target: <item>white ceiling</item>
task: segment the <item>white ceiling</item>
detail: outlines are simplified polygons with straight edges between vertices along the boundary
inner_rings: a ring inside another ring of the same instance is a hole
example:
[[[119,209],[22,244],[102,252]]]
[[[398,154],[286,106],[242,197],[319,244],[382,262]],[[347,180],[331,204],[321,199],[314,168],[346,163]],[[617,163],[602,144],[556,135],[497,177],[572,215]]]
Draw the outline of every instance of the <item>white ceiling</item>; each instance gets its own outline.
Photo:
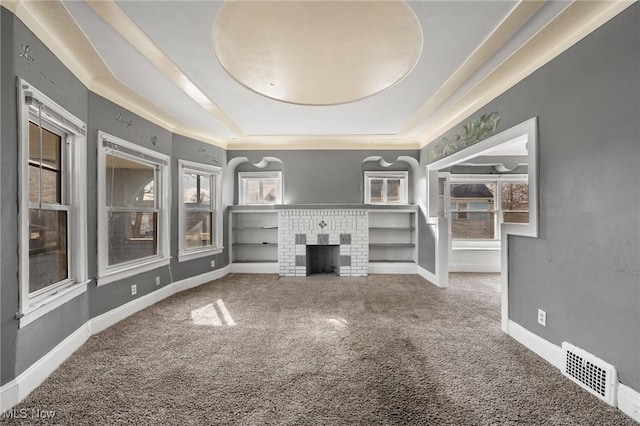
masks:
[[[275,100],[249,89],[226,72],[216,56],[212,41],[216,16],[224,1],[66,1],[59,3],[61,12],[68,13],[78,28],[56,28],[55,14],[43,12],[40,2],[6,2],[41,39],[94,91],[175,132],[232,149],[277,148],[417,148],[424,145],[624,9],[627,2],[513,1],[408,1],[422,28],[422,52],[412,71],[391,87],[359,100],[337,105],[302,105]],[[274,45],[272,49],[264,49],[265,62],[283,47]],[[305,39],[297,38],[290,41],[297,49],[304,48]],[[311,1],[289,1],[299,8],[310,7]],[[319,29],[316,37],[336,41]],[[34,17],[53,20],[48,24],[36,23]],[[282,79],[292,70],[282,68]],[[89,45],[97,55],[87,54]],[[339,45],[348,45],[350,40],[343,40]],[[74,51],[86,53],[74,56]]]

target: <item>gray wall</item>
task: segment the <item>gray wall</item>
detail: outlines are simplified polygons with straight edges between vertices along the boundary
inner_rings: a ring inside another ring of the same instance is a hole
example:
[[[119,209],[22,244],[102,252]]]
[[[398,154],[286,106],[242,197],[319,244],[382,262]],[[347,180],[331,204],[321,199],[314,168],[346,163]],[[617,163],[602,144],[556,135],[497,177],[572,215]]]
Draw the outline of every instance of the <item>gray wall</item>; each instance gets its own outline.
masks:
[[[94,93],[90,93],[88,107],[89,114],[87,140],[87,149],[88,153],[87,166],[88,173],[87,184],[87,197],[89,201],[89,206],[96,206],[88,210],[88,247],[89,271],[94,277],[97,270],[97,176],[97,135],[99,130],[154,151],[170,156],[172,152],[172,133],[140,117]],[[160,276],[162,287],[170,282],[169,268],[165,267],[143,273],[112,283],[98,287],[93,282],[89,287],[88,293],[89,299],[89,311],[91,319],[121,305],[158,289],[155,283],[155,277]],[[137,297],[131,297],[130,284],[137,284]],[[124,122],[115,119],[121,116]],[[131,124],[127,125],[130,120]]]
[[[375,150],[268,150],[263,151],[228,151],[228,158],[247,157],[251,163],[256,163],[266,156],[273,156],[282,160],[284,167],[284,204],[308,204],[325,203],[329,204],[352,203],[363,203],[363,170],[407,170],[411,173],[410,165],[402,161],[390,168],[384,168],[376,163],[368,163],[364,167],[361,161],[370,156],[381,156],[389,163],[394,162],[398,156],[407,156],[418,159],[419,150],[391,150],[385,151]],[[259,170],[246,164],[236,170],[240,171]]]
[[[91,278],[95,277],[97,269],[97,189],[97,131],[101,130],[144,147],[171,156],[171,180],[172,184],[170,253],[172,257],[170,267],[164,267],[99,287],[93,278],[86,292],[19,330],[15,315],[19,310],[18,249],[16,244],[4,243],[0,246],[1,275],[0,288],[0,316],[1,322],[0,345],[0,384],[5,384],[24,371],[88,320],[132,300],[130,284],[138,284],[138,298],[172,282],[171,277],[176,281],[211,271],[210,260],[216,259],[216,269],[226,266],[228,262],[226,253],[181,263],[177,262],[177,158],[214,164],[212,158],[222,166],[226,166],[226,152],[222,149],[173,134],[87,90],[53,54],[10,12],[0,6],[0,90],[3,96],[0,108],[1,135],[0,154],[1,169],[0,203],[2,207],[0,224],[3,241],[18,241],[18,154],[16,76],[22,77],[63,107],[87,123],[88,129],[87,139],[88,257],[88,271]],[[29,63],[18,55],[22,45],[28,45],[36,62]],[[132,121],[128,126],[117,120],[119,113],[125,121]],[[155,286],[155,276],[161,276],[161,286]],[[225,226],[224,243],[227,239]]]
[[[511,237],[509,255],[509,315],[512,320],[545,339],[558,345],[567,340],[618,367],[620,382],[640,391],[640,227],[640,14],[640,4],[636,4],[463,122],[492,111],[498,111],[502,117],[501,129],[509,128],[534,116],[539,116],[540,238]],[[547,311],[547,327],[537,325],[537,308]]]
[[[87,116],[87,90],[37,38],[16,18],[4,8],[0,8],[1,32],[0,58],[2,94],[1,114],[3,123],[1,137],[2,184],[0,190],[2,195],[1,227],[6,242],[18,240],[18,151],[16,76],[25,79],[73,114],[86,122]],[[17,245],[4,243],[1,246],[2,265],[1,278],[1,351],[1,383],[4,384],[26,369],[29,365],[54,347],[87,319],[86,309],[82,309],[81,297],[75,298],[63,309],[54,311],[22,329],[18,329],[18,321],[14,316],[19,310],[18,254]],[[35,62],[30,63],[20,57],[21,46],[28,46]]]

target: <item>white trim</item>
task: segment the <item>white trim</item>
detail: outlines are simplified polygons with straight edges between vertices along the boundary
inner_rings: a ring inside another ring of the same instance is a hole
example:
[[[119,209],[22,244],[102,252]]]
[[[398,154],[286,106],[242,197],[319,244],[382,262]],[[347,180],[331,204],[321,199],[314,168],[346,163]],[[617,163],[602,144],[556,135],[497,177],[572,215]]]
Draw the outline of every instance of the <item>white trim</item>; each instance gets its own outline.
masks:
[[[520,343],[544,359],[555,367],[561,370],[563,363],[561,347],[550,342],[540,337],[511,320],[509,320],[508,327],[508,334]]]
[[[97,286],[100,286],[118,281],[128,277],[152,270],[164,266],[169,265],[170,261],[170,258],[159,258],[155,257],[152,259],[141,262],[137,262],[130,264],[124,264],[116,270],[112,270],[114,267],[109,268],[108,272],[103,272],[102,276],[97,277]]]
[[[640,422],[640,393],[629,387],[619,382],[618,387],[617,396],[617,400],[618,408],[624,413],[630,417],[635,421]]]
[[[88,321],[79,328],[13,380],[0,388],[0,412],[10,409],[24,399],[58,368],[64,361],[84,344],[89,338],[133,314],[154,304],[174,294],[206,283],[223,277],[230,272],[229,266],[173,283],[162,288],[118,307]]]
[[[224,247],[215,247],[217,248],[212,248],[190,252],[185,253],[183,254],[179,253],[177,259],[179,263],[192,260],[204,257],[213,256],[221,253],[224,251]]]
[[[42,115],[42,123],[57,126],[66,134],[62,141],[61,153],[64,160],[62,171],[66,188],[62,189],[68,191],[64,206],[58,206],[53,209],[66,210],[68,223],[72,222],[74,226],[67,226],[68,250],[68,280],[78,283],[83,283],[88,279],[87,252],[87,200],[86,185],[78,184],[86,179],[86,124],[67,111],[23,79],[18,78],[18,156],[19,166],[18,180],[19,214],[18,218],[19,278],[20,297],[19,302],[19,313],[30,318],[23,320],[27,323],[47,312],[41,309],[43,301],[55,301],[57,297],[46,297],[56,295],[64,285],[60,283],[31,294],[29,290],[29,191],[28,148],[30,107],[31,103],[27,101],[27,97],[35,99],[52,113]],[[32,304],[39,305],[36,309],[32,308]],[[28,315],[33,311],[35,315]],[[55,118],[52,114],[60,116]],[[20,320],[21,327],[24,322]]]
[[[561,347],[546,340],[526,329],[513,321],[509,320],[508,325],[508,334],[513,338],[524,346],[538,355],[562,372],[564,365],[563,352]],[[617,406],[618,409],[636,421],[640,422],[640,392],[637,391],[617,381]]]
[[[170,208],[171,196],[170,157],[166,155],[135,144],[98,130],[97,141],[97,237],[98,241],[97,252],[97,276],[98,285],[103,285],[168,264],[170,259]],[[109,266],[108,261],[108,214],[106,202],[106,150],[104,142],[120,146],[127,150],[141,153],[146,158],[137,158],[131,154],[114,151],[114,155],[126,157],[136,162],[155,166],[157,170],[155,174],[158,220],[158,228],[157,255],[149,258],[137,259],[130,262]]]
[[[223,219],[222,196],[222,188],[223,170],[221,167],[194,162],[186,160],[178,159],[178,262],[182,262],[213,255],[223,252]],[[187,249],[185,244],[186,236],[185,220],[187,211],[184,201],[184,174],[188,172],[192,172],[202,175],[209,176],[213,181],[215,198],[211,200],[212,203],[211,210],[201,210],[213,213],[212,226],[214,234],[214,239],[211,246],[192,249]]]
[[[474,273],[472,272],[481,273],[501,273],[501,266],[498,264],[474,264],[454,263],[449,264],[449,272],[465,272]]]
[[[408,205],[409,201],[408,192],[409,181],[408,176],[408,171],[364,171],[364,204],[381,205]],[[401,200],[397,203],[385,201],[387,197],[386,189],[387,187],[387,178],[399,178],[401,181]],[[383,188],[383,201],[379,202],[371,202],[371,179],[384,179]]]
[[[419,275],[434,285],[442,288],[447,286],[445,286],[439,285],[437,276],[433,273],[418,265],[417,266],[417,271],[418,275]]]
[[[19,320],[19,329],[31,323],[42,316],[61,306],[76,297],[86,292],[88,284],[90,280],[85,281],[84,283],[72,284],[41,300],[34,306],[30,306],[26,312],[23,312]]]
[[[429,196],[429,210],[431,217],[427,219],[429,224],[436,220],[440,220],[437,226],[438,240],[436,244],[436,275],[442,279],[448,278],[449,264],[442,259],[449,254],[450,246],[449,241],[450,235],[439,228],[441,224],[447,225],[447,218],[439,217],[435,218],[434,215],[446,215],[448,207],[444,201],[439,199],[438,184],[438,171],[447,168],[476,156],[486,150],[510,141],[524,139],[527,145],[529,200],[529,224],[504,223],[500,228],[500,239],[502,244],[501,255],[501,327],[504,332],[508,332],[509,323],[508,270],[508,235],[513,235],[537,238],[538,234],[538,149],[538,131],[537,116],[490,137],[473,145],[427,165]]]
[[[370,262],[368,265],[368,274],[417,274],[417,264],[408,262]]]
[[[279,262],[257,262],[255,263],[231,263],[231,272],[234,273],[265,274],[279,274]]]
[[[247,205],[251,206],[270,205],[283,204],[284,190],[282,171],[261,171],[259,172],[238,172],[238,205]],[[247,179],[277,179],[277,184],[278,192],[276,198],[273,203],[248,203],[245,199],[245,189],[244,180]]]

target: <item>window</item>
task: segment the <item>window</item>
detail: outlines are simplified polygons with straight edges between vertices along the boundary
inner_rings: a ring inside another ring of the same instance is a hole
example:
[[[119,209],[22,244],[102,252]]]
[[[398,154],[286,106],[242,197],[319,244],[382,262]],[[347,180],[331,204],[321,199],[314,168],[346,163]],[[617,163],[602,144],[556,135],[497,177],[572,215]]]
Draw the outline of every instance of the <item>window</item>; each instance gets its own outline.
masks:
[[[404,171],[396,172],[367,172],[365,174],[365,204],[408,204],[408,172]]]
[[[85,124],[22,79],[20,83],[19,127],[20,137],[19,156],[21,164],[20,171],[20,274],[21,289],[20,306],[20,326],[24,326],[35,319],[86,290],[87,277],[86,230],[86,147]]]
[[[238,174],[239,188],[239,204],[243,205],[278,204],[282,204],[282,195],[283,191],[282,184],[282,172],[279,171],[275,172],[242,172]]]
[[[528,183],[524,182],[503,182],[501,185],[501,197],[502,221],[506,223],[529,223],[529,190]]]
[[[495,240],[499,239],[499,227],[501,223],[529,223],[528,204],[528,184],[524,179],[510,181],[500,178],[500,180],[488,181],[488,180],[459,183],[450,183],[450,215],[451,233],[454,239],[463,239],[472,240],[476,239]]]
[[[182,261],[214,254],[222,252],[222,221],[221,198],[221,168],[187,161],[180,159],[178,163],[179,183],[179,198],[181,202],[179,208],[179,243],[178,260]]]
[[[99,131],[98,139],[98,285],[107,283],[169,263],[169,157]]]

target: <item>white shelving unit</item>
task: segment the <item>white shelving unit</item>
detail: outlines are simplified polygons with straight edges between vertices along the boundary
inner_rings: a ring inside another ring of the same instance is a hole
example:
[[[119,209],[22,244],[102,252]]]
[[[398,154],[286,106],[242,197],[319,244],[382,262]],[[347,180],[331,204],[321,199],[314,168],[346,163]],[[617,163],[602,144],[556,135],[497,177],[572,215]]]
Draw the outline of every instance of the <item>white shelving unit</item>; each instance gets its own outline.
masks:
[[[373,210],[369,212],[369,263],[415,263],[417,254],[416,214],[415,210]]]
[[[257,269],[262,269],[266,272],[271,272],[271,269],[277,270],[278,258],[278,219],[277,212],[272,210],[231,210],[230,215],[230,239],[232,243],[231,252],[231,263],[245,266],[235,268],[244,270]],[[270,265],[276,268],[263,268]]]

